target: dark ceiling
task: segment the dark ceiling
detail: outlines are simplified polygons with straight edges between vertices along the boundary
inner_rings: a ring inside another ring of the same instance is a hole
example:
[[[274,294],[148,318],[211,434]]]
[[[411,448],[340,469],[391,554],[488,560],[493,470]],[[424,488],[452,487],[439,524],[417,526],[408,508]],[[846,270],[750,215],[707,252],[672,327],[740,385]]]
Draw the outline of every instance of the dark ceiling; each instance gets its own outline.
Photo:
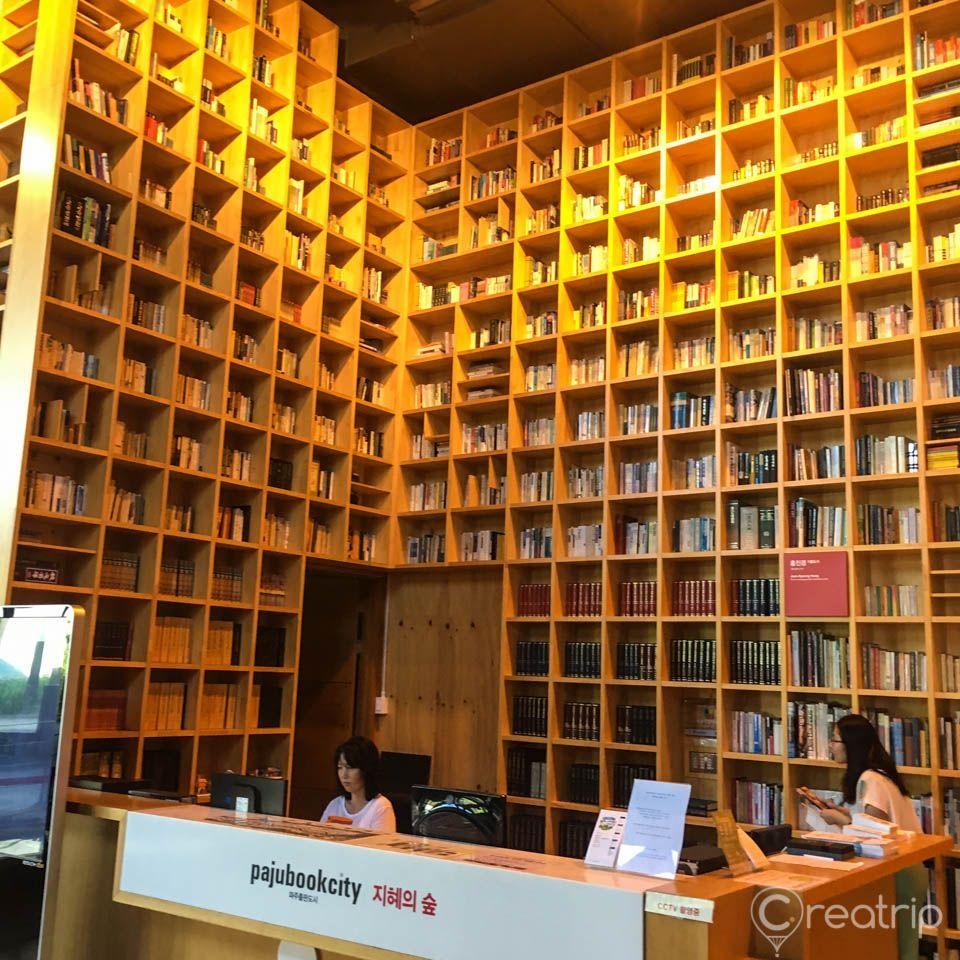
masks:
[[[750,4],[741,0],[696,0],[672,3],[661,0],[402,0],[309,0],[310,4],[340,26],[340,75],[348,82],[410,122],[420,122],[677,31]]]

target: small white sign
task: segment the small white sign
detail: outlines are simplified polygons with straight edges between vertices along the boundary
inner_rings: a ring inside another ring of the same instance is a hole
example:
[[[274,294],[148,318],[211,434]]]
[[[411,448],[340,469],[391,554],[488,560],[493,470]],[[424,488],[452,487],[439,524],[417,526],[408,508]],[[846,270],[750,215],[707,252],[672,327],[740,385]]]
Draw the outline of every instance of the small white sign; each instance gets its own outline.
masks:
[[[664,879],[674,879],[683,842],[686,812],[691,790],[691,785],[638,779],[634,781],[627,812],[627,817],[616,865],[616,869]]]
[[[625,811],[602,809],[598,815],[592,836],[584,859],[587,865],[593,867],[614,869],[623,836],[623,831],[627,816]]]
[[[646,894],[645,901],[645,912],[707,923],[713,922],[714,901],[674,894],[651,891]]]

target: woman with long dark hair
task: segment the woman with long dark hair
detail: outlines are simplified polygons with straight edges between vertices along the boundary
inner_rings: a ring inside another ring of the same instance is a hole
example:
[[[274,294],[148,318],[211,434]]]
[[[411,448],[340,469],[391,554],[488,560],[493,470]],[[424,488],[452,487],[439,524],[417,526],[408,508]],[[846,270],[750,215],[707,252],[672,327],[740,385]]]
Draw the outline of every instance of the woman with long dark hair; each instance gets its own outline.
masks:
[[[325,809],[320,822],[337,823],[380,832],[396,832],[395,814],[391,802],[379,792],[379,778],[380,756],[376,745],[368,738],[355,736],[340,744],[334,752],[334,769],[341,792]]]
[[[874,726],[863,715],[851,714],[841,718],[835,726],[830,745],[832,760],[847,764],[842,783],[844,800],[849,807],[834,806],[819,813],[826,821],[835,825],[851,823],[851,812],[864,813],[895,824],[902,829],[919,833],[922,829],[907,788],[892,758],[883,745]],[[903,960],[917,960],[920,931],[918,927],[920,912],[925,903],[929,876],[921,863],[897,872],[894,877],[897,904],[913,908],[898,910],[896,916],[899,946],[899,957]]]

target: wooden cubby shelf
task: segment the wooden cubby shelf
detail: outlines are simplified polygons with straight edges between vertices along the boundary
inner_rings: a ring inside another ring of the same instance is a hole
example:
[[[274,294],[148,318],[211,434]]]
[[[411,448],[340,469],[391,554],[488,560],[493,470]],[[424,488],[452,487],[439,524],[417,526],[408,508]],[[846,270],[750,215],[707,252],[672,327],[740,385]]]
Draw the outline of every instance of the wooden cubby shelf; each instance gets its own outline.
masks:
[[[10,314],[38,329],[8,601],[42,602],[58,592],[89,612],[74,771],[98,764],[194,790],[217,766],[290,771],[304,577],[308,567],[502,578],[498,779],[526,836],[542,831],[544,851],[574,855],[565,824],[619,804],[636,776],[691,781],[694,796],[750,822],[797,818],[796,786],[836,791],[840,776],[823,743],[792,748],[794,716],[859,711],[903,728],[911,745],[900,765],[932,828],[960,831],[954,737],[960,649],[960,188],[959,61],[937,62],[937,42],[957,34],[960,0],[916,3],[871,24],[848,23],[846,3],[771,0],[413,127],[337,78],[337,27],[300,1],[190,0],[168,5],[116,0],[102,7],[46,1],[5,6],[0,55],[0,264],[9,265]],[[789,556],[809,550],[842,550],[848,562],[850,617],[789,618],[772,603]],[[49,161],[48,205],[21,187],[20,152],[36,116],[64,135]],[[49,218],[42,284],[17,252],[15,225]],[[821,673],[792,654],[797,644],[822,646]],[[55,94],[30,88],[32,70],[50,70]],[[892,587],[903,607],[878,608]]]

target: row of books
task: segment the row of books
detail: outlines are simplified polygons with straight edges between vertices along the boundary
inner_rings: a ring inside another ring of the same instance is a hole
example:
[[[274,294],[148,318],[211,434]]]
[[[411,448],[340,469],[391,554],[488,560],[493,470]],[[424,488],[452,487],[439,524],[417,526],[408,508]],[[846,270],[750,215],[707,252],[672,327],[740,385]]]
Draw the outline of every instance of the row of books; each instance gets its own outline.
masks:
[[[761,826],[782,824],[784,820],[783,784],[750,780],[746,778],[737,778],[734,782],[734,798],[733,811],[736,822],[747,823]]]
[[[444,479],[439,481],[425,481],[411,484],[408,491],[408,510],[413,511],[419,511],[442,510],[446,508],[447,502],[447,483]]]
[[[828,505],[821,506],[802,497],[791,500],[788,506],[788,546],[793,547],[834,547],[847,545],[847,512],[845,507]]]
[[[671,584],[671,614],[677,616],[713,617],[716,612],[716,580],[694,579],[692,580],[674,580]]]
[[[604,527],[602,523],[571,525],[567,530],[567,557],[581,557],[601,556],[604,551]]]
[[[829,745],[833,737],[834,726],[840,718],[850,712],[848,705],[818,701],[811,702],[788,700],[787,707],[787,730],[788,758],[794,758],[826,760],[830,759]]]
[[[87,694],[87,706],[84,725],[88,731],[120,731],[128,728],[127,719],[128,693],[126,688],[113,689],[109,688],[90,687]]]
[[[38,365],[49,370],[57,370],[83,377],[97,379],[99,375],[99,358],[95,353],[82,351],[68,342],[60,340],[45,332],[41,332],[38,344]]]
[[[951,693],[960,692],[960,656],[946,653],[939,653],[940,679],[939,690]]]
[[[737,485],[752,485],[778,482],[778,450],[762,450],[755,452],[741,450],[735,444],[727,443],[728,467],[728,476]]]
[[[670,429],[684,429],[711,425],[714,419],[715,399],[712,395],[701,396],[685,391],[678,391],[671,395],[670,406]]]
[[[783,755],[783,736],[782,721],[778,718],[766,713],[754,711],[732,710],[730,716],[730,748],[733,752],[766,755]]]
[[[649,764],[625,763],[616,763],[613,768],[612,789],[612,805],[617,808],[627,808],[635,780],[656,780],[656,767]]]
[[[83,750],[80,757],[79,772],[80,777],[97,777],[116,780],[123,779],[127,768],[124,751],[120,749],[110,749],[106,750]]]
[[[849,640],[845,637],[839,637],[815,628],[807,629],[795,628],[790,630],[788,641],[788,653],[790,665],[791,683],[805,687],[824,687],[832,689],[848,688],[850,684]]]
[[[158,584],[158,593],[170,596],[193,597],[195,588],[195,564],[193,560],[177,558],[166,558],[161,560]]]
[[[207,683],[203,685],[196,726],[200,730],[233,730],[243,726],[241,712],[240,685],[235,683]]]
[[[519,554],[521,559],[551,559],[553,555],[553,526],[536,526],[521,529],[519,536]]]
[[[793,339],[793,349],[798,350],[815,349],[837,345],[843,342],[843,332],[842,321],[838,319],[833,320],[816,317],[798,317],[791,320],[791,328]]]
[[[530,676],[546,676],[549,672],[549,643],[545,640],[517,640],[515,654],[515,671],[517,675]]]
[[[599,617],[603,615],[602,592],[602,581],[583,581],[569,582],[565,584],[563,598],[563,607],[565,616],[578,617]]]
[[[780,578],[743,578],[730,581],[729,610],[730,616],[757,616],[761,617],[780,616]]]
[[[34,436],[55,440],[75,445],[88,446],[91,440],[89,422],[77,419],[61,398],[47,401],[40,401],[35,406],[30,430]]]
[[[777,505],[767,506],[756,506],[745,503],[734,497],[727,502],[725,530],[727,550],[752,550],[773,548],[777,547],[777,532],[779,520],[779,510]]]
[[[579,859],[585,857],[593,831],[594,825],[592,821],[571,818],[562,820],[558,823],[557,838],[557,856]]]
[[[442,563],[446,561],[445,547],[446,539],[445,534],[437,532],[430,532],[417,536],[408,536],[406,543],[406,562],[410,564],[437,563]]]
[[[776,331],[774,327],[764,328],[745,328],[738,330],[730,330],[728,338],[728,349],[731,360],[744,360],[773,355],[776,350]]]
[[[621,494],[635,494],[656,492],[658,483],[658,461],[621,461],[618,470],[618,489]]]
[[[780,685],[781,679],[779,644],[775,641],[731,639],[728,650],[730,658],[729,667],[730,679],[731,683],[769,685]]]
[[[492,530],[480,530],[478,531],[462,531],[460,539],[460,560],[465,562],[502,560],[503,552],[504,532]]]
[[[861,476],[918,472],[919,467],[919,448],[916,440],[900,435],[894,435],[883,437],[866,435],[855,438],[855,454],[857,474]]]
[[[673,638],[670,642],[670,679],[675,681],[692,682],[714,682],[716,678],[716,640],[697,638],[692,639]]]
[[[97,660],[112,660],[127,661],[131,659],[132,648],[131,637],[131,623],[124,621],[110,621],[103,619],[98,619],[94,632],[93,647],[93,658]]]
[[[546,763],[542,752],[516,747],[510,747],[507,752],[506,770],[507,794],[511,796],[526,797],[537,799],[546,799]]]
[[[103,555],[101,560],[100,573],[100,588],[105,589],[132,592],[136,592],[138,588],[139,568],[140,559],[138,555],[127,553],[112,553]]]
[[[572,763],[568,769],[566,787],[567,795],[565,799],[569,802],[596,806],[599,802],[600,774],[600,768],[597,763]]]
[[[515,736],[547,737],[547,698],[543,696],[514,696],[512,703],[512,722],[511,731]]]
[[[845,476],[845,444],[832,444],[817,448],[807,448],[794,444],[788,444],[788,456],[793,479],[798,480],[841,478]]]
[[[203,661],[205,665],[240,666],[242,645],[242,623],[237,621],[210,620],[204,644]],[[189,619],[182,625],[186,627],[186,655],[189,660]]]
[[[657,552],[658,538],[658,521],[653,519],[643,520],[635,518],[622,514],[618,514],[615,518],[614,543],[614,550],[616,554],[630,556],[643,556]],[[620,489],[623,494],[637,491]]]
[[[772,418],[777,416],[777,387],[739,389],[728,383],[725,389],[725,422],[749,422]]]
[[[617,679],[628,679],[648,681],[656,680],[656,647],[654,643],[630,641],[623,641],[617,643],[615,666]]]
[[[938,717],[938,727],[939,759],[941,768],[945,769],[956,770],[960,769],[960,710],[952,713]]]
[[[861,670],[861,683],[863,687],[870,689],[916,691],[925,691],[927,687],[926,671],[927,667],[927,657],[923,651],[900,651],[884,649],[873,643],[863,643],[860,648]]]
[[[614,740],[619,743],[624,743],[655,746],[657,742],[657,708],[651,705],[622,704],[616,706],[614,721],[615,721]]]
[[[620,616],[633,617],[651,617],[656,615],[657,609],[657,590],[658,584],[656,580],[633,581],[622,581],[618,586],[618,612]]]
[[[602,464],[595,466],[572,466],[567,469],[567,497],[573,499],[602,497],[605,490],[605,468]],[[550,477],[552,481],[552,471]]]
[[[551,589],[549,583],[526,583],[518,585],[516,615],[522,617],[550,617],[550,603]]]
[[[618,417],[621,434],[625,436],[633,436],[655,432],[658,428],[658,406],[654,403],[640,402],[642,403],[622,404],[618,405]]]
[[[110,157],[107,151],[101,150],[87,144],[68,133],[64,133],[62,159],[64,164],[91,177],[110,183],[112,175]]]
[[[538,853],[543,853],[545,846],[545,816],[536,814],[514,814],[508,820],[509,846],[513,849]]]
[[[109,201],[102,201],[90,196],[80,196],[62,190],[57,201],[57,222],[59,229],[83,240],[105,247],[112,247],[116,222],[113,216],[113,207]]]
[[[143,729],[149,731],[174,731],[183,729],[185,702],[186,704],[186,683],[179,681],[150,681],[148,688],[142,720]]]
[[[863,590],[865,616],[891,616],[920,616],[920,594],[918,585],[902,584],[890,585],[864,585]]]
[[[915,507],[900,508],[879,504],[859,503],[857,507],[857,528],[858,542],[862,544],[876,544],[919,543],[920,519],[919,509]]]
[[[840,410],[843,406],[843,389],[841,372],[837,369],[812,369],[790,368],[785,371],[786,415],[791,416]]]
[[[876,374],[861,370],[857,378],[857,404],[861,407],[910,403],[915,400],[915,381],[913,377],[888,379]]]
[[[717,486],[717,457],[710,452],[698,457],[689,457],[685,460],[670,460],[670,477],[673,482],[673,490],[703,490]]]
[[[62,514],[81,516],[85,513],[87,496],[87,485],[69,476],[51,473],[31,468],[27,470],[23,501],[25,508]]]
[[[886,709],[863,708],[863,713],[876,729],[881,742],[898,766],[930,767],[930,748],[927,720],[917,717],[902,717],[892,716]]]
[[[189,617],[157,616],[151,639],[149,656],[152,662],[183,664],[192,662],[192,622]]]
[[[552,500],[554,495],[553,482],[553,470],[531,470],[520,474],[520,500],[524,503],[541,503]]]
[[[565,677],[580,678],[599,678],[601,673],[601,645],[599,641],[577,641],[567,641],[564,646],[564,666],[563,673]]]
[[[671,551],[676,552],[686,553],[697,552],[710,552],[716,549],[716,519],[707,515],[677,519],[672,525],[671,532]]]

